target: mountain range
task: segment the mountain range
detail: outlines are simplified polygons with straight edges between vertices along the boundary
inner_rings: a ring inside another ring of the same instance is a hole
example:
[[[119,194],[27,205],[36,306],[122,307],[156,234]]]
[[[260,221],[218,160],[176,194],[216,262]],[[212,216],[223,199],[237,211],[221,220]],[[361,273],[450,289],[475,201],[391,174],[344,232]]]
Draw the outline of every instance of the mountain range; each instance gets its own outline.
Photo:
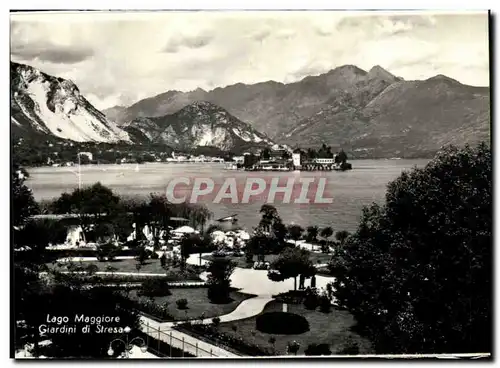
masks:
[[[140,101],[130,106],[104,110],[105,114],[120,124],[141,117],[153,117],[171,114],[196,101],[207,101],[222,107],[239,120],[246,122],[278,143],[316,147],[323,143],[348,150],[358,157],[421,157],[431,155],[442,146],[448,144],[462,145],[490,139],[490,93],[488,87],[475,87],[463,84],[446,76],[440,75],[424,80],[407,81],[378,66],[371,68],[368,72],[352,65],[345,65],[320,75],[307,77],[298,82],[287,84],[270,81],[251,85],[237,84],[208,91],[198,89],[190,92],[170,91]]]
[[[194,101],[169,115],[135,118],[116,125],[112,110],[108,112],[108,117],[91,105],[81,94],[77,86],[71,81],[48,75],[33,67],[11,62],[11,124],[13,136],[26,136],[54,137],[79,142],[127,142],[131,144],[164,144],[176,149],[190,150],[200,146],[208,146],[228,151],[265,146],[274,144],[268,137],[252,128],[249,124],[242,122],[220,107],[204,101]],[[117,107],[117,112],[122,111]]]
[[[170,91],[142,100],[130,106],[118,106],[100,112],[81,95],[77,86],[71,81],[49,75],[29,66],[11,62],[11,125],[13,134],[54,136],[75,141],[116,142],[165,144],[176,149],[190,149],[200,146],[211,146],[226,150],[239,150],[281,142],[290,146],[317,147],[324,143],[333,147],[340,147],[357,157],[427,157],[446,144],[462,145],[490,139],[490,88],[469,86],[442,75],[425,80],[407,81],[378,66],[371,68],[368,72],[352,65],[341,66],[321,75],[307,77],[297,82],[286,84],[271,81],[248,85],[241,83],[208,91],[199,88],[191,92]]]

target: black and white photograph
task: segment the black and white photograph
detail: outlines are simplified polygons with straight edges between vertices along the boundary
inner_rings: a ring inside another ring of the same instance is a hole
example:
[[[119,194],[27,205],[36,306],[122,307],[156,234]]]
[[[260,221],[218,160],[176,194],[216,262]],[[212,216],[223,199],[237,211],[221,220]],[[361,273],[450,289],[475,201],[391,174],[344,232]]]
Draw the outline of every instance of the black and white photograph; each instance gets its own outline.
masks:
[[[219,359],[382,359],[493,359],[493,227],[491,68],[492,15],[489,11],[285,10],[205,10],[132,10],[10,11],[10,330],[10,358],[14,360]]]

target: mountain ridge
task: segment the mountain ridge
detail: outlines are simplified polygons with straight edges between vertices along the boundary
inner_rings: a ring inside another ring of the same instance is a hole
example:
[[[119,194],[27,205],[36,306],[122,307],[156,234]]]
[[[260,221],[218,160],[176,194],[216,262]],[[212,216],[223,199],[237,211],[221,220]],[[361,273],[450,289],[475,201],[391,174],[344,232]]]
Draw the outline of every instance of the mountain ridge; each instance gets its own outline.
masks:
[[[138,139],[145,137],[153,143],[162,143],[177,149],[191,149],[204,146],[214,147],[224,150],[233,150],[245,146],[249,147],[270,145],[274,143],[266,136],[258,132],[248,124],[240,121],[222,108],[207,101],[197,101],[174,113],[158,117],[140,117],[124,125],[125,130]]]
[[[104,142],[130,142],[128,134],[119,128],[102,113],[86,100],[74,82],[58,77],[54,77],[28,65],[11,62],[11,126],[15,126],[17,133],[50,135],[79,142],[87,141]]]

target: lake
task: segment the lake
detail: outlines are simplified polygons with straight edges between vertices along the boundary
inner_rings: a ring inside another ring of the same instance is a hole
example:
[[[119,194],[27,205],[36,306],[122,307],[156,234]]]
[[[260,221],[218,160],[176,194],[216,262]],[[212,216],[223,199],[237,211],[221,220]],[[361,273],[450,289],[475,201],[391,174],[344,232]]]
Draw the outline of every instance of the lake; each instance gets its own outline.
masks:
[[[216,163],[185,163],[147,163],[138,166],[134,164],[114,165],[81,165],[81,186],[89,185],[99,181],[121,195],[134,195],[145,196],[153,192],[165,193],[168,182],[175,177],[200,177],[211,178],[219,187],[225,178],[232,177],[240,183],[248,177],[257,177],[267,179],[278,177],[284,180],[290,177],[298,178],[303,177],[326,178],[326,191],[333,199],[333,203],[320,205],[316,204],[274,203],[285,223],[296,223],[304,227],[315,225],[320,227],[332,226],[334,231],[345,230],[352,231],[356,229],[361,213],[362,207],[373,202],[383,203],[387,184],[400,175],[402,171],[416,167],[422,167],[430,160],[423,159],[419,160],[352,160],[353,169],[345,172],[251,172],[224,170],[225,165]],[[70,191],[78,187],[77,167],[41,167],[28,169],[30,176],[26,183],[33,191],[34,196],[38,200],[55,198],[65,191]],[[246,204],[235,204],[224,202],[216,204],[211,201],[205,204],[213,213],[215,219],[238,213],[239,224],[248,229],[257,225],[260,219],[259,210],[265,200],[256,200]]]

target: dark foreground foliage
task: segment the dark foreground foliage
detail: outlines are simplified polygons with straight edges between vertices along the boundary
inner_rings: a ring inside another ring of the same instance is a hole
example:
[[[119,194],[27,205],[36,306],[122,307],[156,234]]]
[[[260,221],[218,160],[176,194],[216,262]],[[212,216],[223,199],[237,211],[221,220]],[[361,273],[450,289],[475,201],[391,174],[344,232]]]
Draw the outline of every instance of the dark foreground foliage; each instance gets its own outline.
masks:
[[[475,148],[468,147],[461,149],[451,147],[444,150],[424,168],[405,172],[388,186],[385,205],[373,205],[364,209],[361,223],[355,233],[347,239],[330,266],[335,278],[336,297],[340,305],[347,308],[367,331],[379,353],[440,353],[491,352],[491,296],[492,246],[491,241],[492,219],[492,161],[490,148],[483,144]]]

